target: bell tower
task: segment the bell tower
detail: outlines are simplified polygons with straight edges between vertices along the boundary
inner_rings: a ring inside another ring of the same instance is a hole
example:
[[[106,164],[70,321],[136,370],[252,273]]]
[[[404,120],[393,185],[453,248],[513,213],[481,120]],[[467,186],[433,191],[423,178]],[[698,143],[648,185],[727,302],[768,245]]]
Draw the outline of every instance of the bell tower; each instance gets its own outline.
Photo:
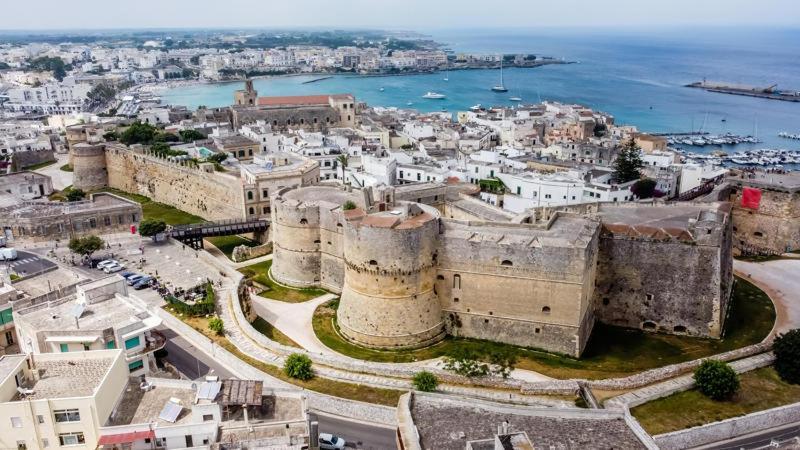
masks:
[[[234,102],[236,105],[247,106],[253,106],[256,104],[257,96],[257,92],[254,88],[252,79],[247,79],[245,82],[245,89],[235,91],[234,96]]]

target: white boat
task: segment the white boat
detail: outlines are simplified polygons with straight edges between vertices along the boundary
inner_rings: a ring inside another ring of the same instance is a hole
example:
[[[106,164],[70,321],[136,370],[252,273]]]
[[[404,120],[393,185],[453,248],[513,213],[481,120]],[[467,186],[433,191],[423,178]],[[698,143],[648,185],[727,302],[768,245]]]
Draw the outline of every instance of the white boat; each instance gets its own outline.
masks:
[[[415,103],[412,102],[407,102],[407,106],[411,106]]]
[[[514,96],[513,96],[509,98],[510,101],[515,102],[522,102],[522,98]]]
[[[443,79],[443,81],[447,82],[448,80],[449,82],[449,70],[446,69],[445,75]]]
[[[379,91],[382,92],[384,92],[385,88],[384,87],[380,87]]]
[[[500,84],[492,87],[491,90],[495,92],[508,92],[508,89],[504,86],[503,67],[503,57],[501,54],[500,67]]]
[[[427,99],[441,100],[446,98],[446,95],[438,93],[431,91],[430,91],[421,97]]]
[[[481,110],[481,104],[477,104],[471,107],[470,108],[471,111],[477,111]]]

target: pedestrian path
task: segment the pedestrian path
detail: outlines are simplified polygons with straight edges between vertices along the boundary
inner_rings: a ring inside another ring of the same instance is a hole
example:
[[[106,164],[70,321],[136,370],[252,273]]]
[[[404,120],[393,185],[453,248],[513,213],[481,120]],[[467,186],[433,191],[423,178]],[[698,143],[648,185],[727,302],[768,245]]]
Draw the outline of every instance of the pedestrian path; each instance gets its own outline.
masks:
[[[252,305],[257,314],[306,350],[311,352],[332,355],[337,355],[321,342],[314,333],[312,324],[314,312],[320,305],[336,298],[338,296],[329,293],[301,303],[290,303],[266,298],[256,295],[251,296]]]

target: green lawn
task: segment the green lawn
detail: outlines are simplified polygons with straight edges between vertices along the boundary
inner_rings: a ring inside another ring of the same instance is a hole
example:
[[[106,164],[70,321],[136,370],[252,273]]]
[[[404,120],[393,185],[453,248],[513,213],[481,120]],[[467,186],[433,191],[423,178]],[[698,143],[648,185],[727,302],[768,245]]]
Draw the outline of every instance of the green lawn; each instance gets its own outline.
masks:
[[[66,165],[62,165],[60,168],[61,171],[69,172],[73,172],[73,169],[71,165],[69,164],[64,164]]]
[[[262,334],[274,341],[284,345],[300,348],[303,348],[267,321],[260,317],[258,317],[252,324],[253,327]]]
[[[58,161],[54,160],[51,160],[53,161],[49,161],[40,163],[25,167],[24,170],[27,170],[32,171],[46,167],[54,164]]]
[[[205,239],[221,251],[230,259],[232,255],[234,248],[241,245],[245,245],[249,247],[254,247],[260,245],[258,242],[236,235],[231,236],[223,236],[207,238]]]
[[[298,289],[286,287],[278,284],[271,280],[268,273],[272,263],[271,260],[244,267],[239,270],[245,277],[257,283],[266,287],[267,289],[259,295],[271,299],[293,303],[297,303],[304,302],[328,293],[325,290],[316,288],[306,288]]]
[[[137,202],[141,204],[143,211],[143,219],[149,219],[162,220],[170,225],[179,225],[204,222],[203,218],[178,209],[172,206],[152,201],[151,199],[143,195],[127,193],[113,188],[105,188],[94,192],[108,192]]]
[[[317,337],[326,345],[337,352],[360,359],[383,362],[408,362],[450,355],[463,349],[469,349],[485,355],[497,351],[514,351],[519,359],[515,367],[536,371],[555,378],[578,378],[599,379],[630,375],[644,370],[694,359],[719,353],[759,342],[770,332],[775,319],[774,307],[766,294],[745,280],[737,279],[732,305],[725,338],[720,340],[705,339],[650,333],[597,323],[582,358],[578,359],[528,348],[472,339],[449,337],[437,344],[421,349],[404,351],[367,349],[350,343],[343,339],[337,331],[335,321],[336,301],[322,306],[315,313],[313,325]]]
[[[800,385],[793,385],[783,382],[773,368],[768,367],[741,374],[741,390],[729,401],[713,401],[694,389],[652,401],[632,409],[632,413],[650,434],[660,434],[705,424],[793,403],[800,401]]]

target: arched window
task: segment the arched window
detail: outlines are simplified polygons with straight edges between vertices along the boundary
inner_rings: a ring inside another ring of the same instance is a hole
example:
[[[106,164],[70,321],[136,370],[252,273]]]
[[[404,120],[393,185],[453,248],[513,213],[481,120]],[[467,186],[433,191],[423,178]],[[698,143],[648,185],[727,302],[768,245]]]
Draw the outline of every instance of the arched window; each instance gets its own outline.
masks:
[[[249,209],[249,213],[250,215],[254,215],[255,213],[255,211],[253,207],[250,207]]]
[[[300,124],[303,125],[305,123],[304,118],[301,118],[300,120]]]
[[[370,260],[369,263],[369,265],[373,266],[377,266],[377,264],[378,264],[376,260]]]
[[[513,263],[509,260],[504,260],[501,262],[501,266],[509,266],[507,267],[513,266]]]
[[[651,321],[647,321],[642,324],[642,328],[646,330],[655,330],[657,327],[656,323],[655,323]]]
[[[682,333],[686,332],[686,327],[684,326],[678,325],[673,327],[674,332]]]
[[[545,315],[550,314],[551,310],[552,309],[548,306],[544,306],[542,309],[542,313],[547,314]]]
[[[247,194],[248,201],[249,200],[253,200],[254,197],[252,191],[248,191]]]
[[[456,289],[460,289],[461,287],[461,278],[459,274],[455,274],[453,277],[453,288]]]
[[[302,225],[306,225],[308,223],[307,220],[308,219],[303,218],[300,220],[300,224]]]
[[[341,223],[337,223],[337,228],[341,228],[342,226],[342,224]]]

